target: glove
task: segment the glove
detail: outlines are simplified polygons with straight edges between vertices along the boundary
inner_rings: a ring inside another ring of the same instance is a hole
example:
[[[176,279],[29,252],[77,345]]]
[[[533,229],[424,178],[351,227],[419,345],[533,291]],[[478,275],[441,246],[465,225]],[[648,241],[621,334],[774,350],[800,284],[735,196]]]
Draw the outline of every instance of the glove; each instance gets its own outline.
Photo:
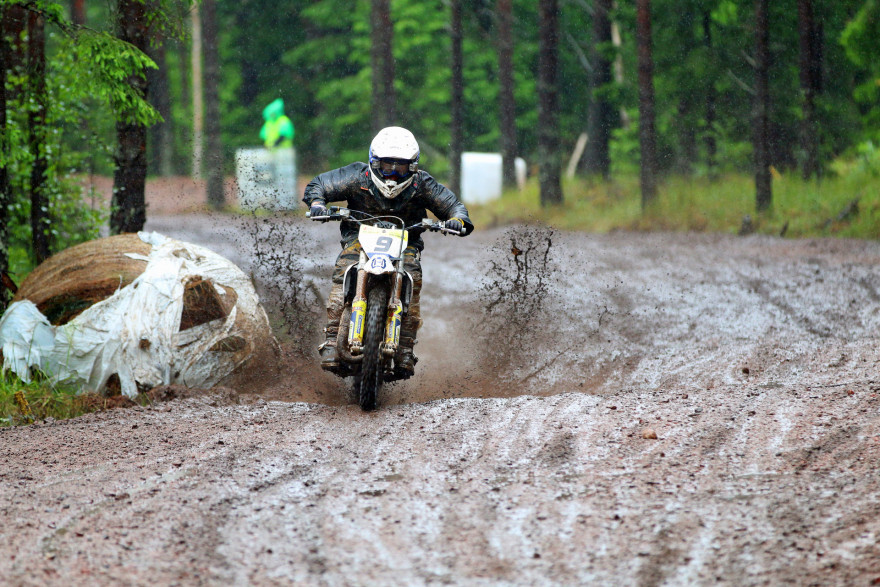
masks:
[[[319,201],[316,201],[311,203],[310,210],[309,218],[322,217],[328,215],[328,211],[324,203]]]
[[[461,219],[457,218],[452,218],[445,221],[445,228],[454,231],[458,231],[462,237],[465,235],[464,230],[464,223]]]

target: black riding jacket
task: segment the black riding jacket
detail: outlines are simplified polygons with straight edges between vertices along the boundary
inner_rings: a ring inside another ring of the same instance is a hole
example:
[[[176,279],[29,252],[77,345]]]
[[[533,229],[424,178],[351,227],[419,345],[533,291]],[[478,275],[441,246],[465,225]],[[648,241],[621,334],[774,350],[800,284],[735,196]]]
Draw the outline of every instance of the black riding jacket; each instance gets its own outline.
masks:
[[[358,162],[317,175],[306,187],[303,200],[309,207],[315,201],[321,201],[327,204],[346,200],[348,208],[377,216],[386,215],[396,216],[404,220],[407,226],[413,225],[428,217],[426,211],[430,211],[440,220],[457,218],[463,221],[466,233],[470,233],[474,228],[465,206],[453,192],[438,182],[427,172],[419,170],[410,185],[394,199],[388,199],[381,195],[369,175],[372,171],[366,163]],[[357,223],[343,220],[340,227],[344,247],[357,239],[359,227]],[[417,228],[409,230],[408,244],[422,251],[424,244],[420,235],[425,230]]]

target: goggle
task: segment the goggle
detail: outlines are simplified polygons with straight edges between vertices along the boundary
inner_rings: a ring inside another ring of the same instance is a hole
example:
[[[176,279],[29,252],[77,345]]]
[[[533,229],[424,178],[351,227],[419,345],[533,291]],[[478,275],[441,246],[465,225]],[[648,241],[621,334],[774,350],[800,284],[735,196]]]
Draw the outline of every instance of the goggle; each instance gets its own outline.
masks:
[[[389,177],[387,176],[397,175],[401,177],[404,177],[410,173],[410,167],[412,162],[410,160],[390,159],[379,159],[379,169],[383,176]]]

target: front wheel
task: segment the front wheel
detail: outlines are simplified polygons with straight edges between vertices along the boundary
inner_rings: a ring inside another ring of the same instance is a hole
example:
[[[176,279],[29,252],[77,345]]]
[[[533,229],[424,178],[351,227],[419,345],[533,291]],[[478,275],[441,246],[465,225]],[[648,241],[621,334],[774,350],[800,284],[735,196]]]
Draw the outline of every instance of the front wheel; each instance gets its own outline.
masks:
[[[359,406],[367,412],[376,408],[378,395],[384,376],[383,356],[381,349],[385,334],[388,296],[387,289],[383,283],[374,285],[367,294],[367,306],[364,333],[364,350],[359,381]]]

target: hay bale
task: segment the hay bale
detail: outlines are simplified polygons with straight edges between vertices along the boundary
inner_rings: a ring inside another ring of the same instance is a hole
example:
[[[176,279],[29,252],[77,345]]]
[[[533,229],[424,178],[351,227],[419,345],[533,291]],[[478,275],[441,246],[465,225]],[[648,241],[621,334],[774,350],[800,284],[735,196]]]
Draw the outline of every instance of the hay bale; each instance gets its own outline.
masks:
[[[132,283],[145,269],[152,246],[141,239],[135,234],[125,234],[87,242],[69,248],[54,255],[36,268],[23,282],[14,297],[13,302],[27,299],[34,303],[54,326],[68,323],[87,308],[110,297],[118,290]],[[137,255],[142,258],[131,258],[130,254]]]
[[[0,320],[0,346],[3,350],[3,364],[26,379],[33,365],[56,378],[79,382],[85,391],[132,396],[156,386],[176,384],[197,387],[210,387],[229,380],[246,365],[264,361],[277,347],[265,312],[249,278],[230,261],[205,248],[151,233],[105,238],[73,247],[47,260],[25,280],[13,304]]]

